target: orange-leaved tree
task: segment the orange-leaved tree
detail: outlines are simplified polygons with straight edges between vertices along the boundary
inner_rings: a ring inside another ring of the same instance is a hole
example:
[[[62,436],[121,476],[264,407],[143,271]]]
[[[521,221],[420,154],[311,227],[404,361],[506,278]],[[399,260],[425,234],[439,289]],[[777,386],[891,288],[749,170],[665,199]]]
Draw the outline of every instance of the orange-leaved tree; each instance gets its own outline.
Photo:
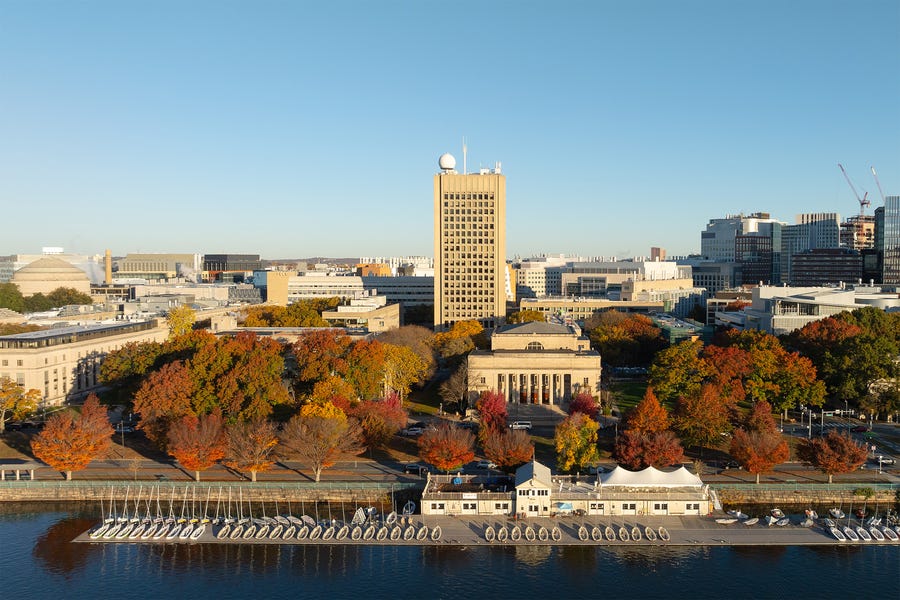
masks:
[[[250,472],[252,482],[256,482],[258,472],[264,472],[270,470],[274,463],[276,446],[278,445],[278,438],[275,425],[267,419],[260,417],[250,421],[240,421],[226,427],[226,441],[225,464],[231,468]]]
[[[445,472],[460,468],[474,459],[474,435],[466,429],[451,426],[445,423],[435,428],[429,428],[419,438],[418,443],[420,457],[426,462]]]
[[[73,471],[82,470],[94,459],[108,451],[114,431],[109,422],[105,407],[101,406],[96,395],[90,394],[86,400],[79,415],[70,410],[59,412],[48,419],[44,428],[30,443],[35,456],[54,468],[65,473],[67,480],[71,480]]]
[[[144,431],[148,438],[162,448],[166,445],[168,432],[172,423],[183,416],[196,414],[192,403],[196,382],[184,362],[176,361],[163,365],[160,369],[150,373],[135,395],[133,411],[142,417],[138,427]]]
[[[193,415],[185,415],[173,423],[168,434],[168,452],[180,463],[189,470],[194,471],[195,482],[200,480],[200,472],[207,469],[224,457],[226,446],[223,422],[220,410],[216,409],[210,414],[198,417]]]
[[[364,450],[362,431],[357,419],[350,419],[338,408],[328,402],[304,405],[299,414],[295,415],[284,427],[281,434],[281,444],[298,458],[310,464],[316,482],[320,481],[321,474],[324,469],[333,465],[337,457],[343,453],[350,454],[358,454]]]
[[[743,426],[734,431],[730,448],[731,455],[749,472],[756,475],[756,482],[759,483],[759,474],[771,470],[774,466],[789,460],[789,448],[778,429],[773,418],[771,405],[765,401],[757,401],[747,416]]]
[[[34,389],[26,390],[10,378],[5,376],[0,378],[0,433],[5,430],[6,421],[12,419],[20,419],[34,410],[41,398],[40,390]]]
[[[648,387],[641,402],[628,412],[625,417],[624,429],[641,434],[647,434],[667,430],[670,426],[668,413],[658,400],[652,387]]]
[[[618,462],[631,469],[641,469],[648,466],[663,467],[681,461],[683,457],[683,449],[679,440],[669,429],[670,420],[666,409],[659,403],[652,388],[648,387],[643,400],[626,414],[624,430],[618,437],[615,447],[615,454]]]
[[[557,454],[557,465],[560,470],[565,471],[583,468],[596,464],[600,459],[597,444],[599,427],[598,423],[583,413],[577,412],[564,419],[555,429],[555,446]]]
[[[523,430],[503,430],[499,431],[490,431],[485,438],[483,443],[485,455],[505,471],[510,471],[532,459],[534,454],[534,446],[528,433]]]
[[[803,461],[815,467],[829,476],[829,483],[832,483],[833,475],[851,472],[861,466],[866,459],[867,451],[866,447],[856,442],[848,436],[832,431],[823,437],[809,440],[801,440],[797,447],[797,455]]]
[[[683,396],[677,401],[675,415],[675,426],[682,441],[690,445],[699,446],[701,454],[704,447],[713,447],[721,441],[721,433],[731,430],[729,403],[723,396],[719,387],[713,384],[705,383],[697,395]]]

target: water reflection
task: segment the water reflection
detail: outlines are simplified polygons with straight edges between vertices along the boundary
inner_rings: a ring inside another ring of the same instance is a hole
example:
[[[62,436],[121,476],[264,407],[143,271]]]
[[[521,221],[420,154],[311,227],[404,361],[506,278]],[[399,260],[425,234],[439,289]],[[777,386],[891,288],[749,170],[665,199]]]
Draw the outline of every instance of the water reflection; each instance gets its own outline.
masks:
[[[45,570],[54,574],[60,574],[68,577],[77,571],[83,569],[92,557],[95,550],[92,545],[72,543],[74,539],[90,527],[96,524],[95,520],[83,518],[60,519],[52,525],[40,536],[36,540],[31,553],[42,565]]]

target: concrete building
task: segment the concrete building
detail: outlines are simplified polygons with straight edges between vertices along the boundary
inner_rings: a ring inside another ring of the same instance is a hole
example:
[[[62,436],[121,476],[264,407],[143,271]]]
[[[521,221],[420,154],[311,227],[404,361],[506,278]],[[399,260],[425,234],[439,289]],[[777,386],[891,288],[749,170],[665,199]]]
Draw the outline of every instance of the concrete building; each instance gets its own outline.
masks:
[[[167,339],[169,331],[163,321],[153,320],[139,322],[66,326],[7,336],[0,336],[0,375],[11,378],[26,389],[38,389],[42,394],[43,406],[58,405],[69,399],[80,399],[101,387],[98,378],[100,366],[108,352],[118,349],[130,342],[161,342]]]
[[[521,518],[552,517],[576,514],[591,516],[680,516],[709,514],[714,502],[708,486],[682,466],[671,471],[664,471],[650,467],[640,471],[630,471],[619,466],[610,472],[587,478],[553,475],[548,467],[534,460],[518,468],[512,482],[469,475],[429,475],[422,498],[422,515],[515,515]]]
[[[812,250],[827,249],[838,249],[840,245],[840,216],[836,213],[805,213],[796,216],[796,224],[782,227],[781,262],[781,282],[793,282],[793,256]]]
[[[692,265],[692,276],[694,287],[707,289],[708,294],[715,294],[721,291],[734,290],[741,286],[743,279],[742,266],[736,262],[717,262],[692,259],[685,259],[678,264]]]
[[[434,251],[435,261],[434,308],[434,325],[436,330],[445,330],[458,320],[479,320],[487,330],[504,324],[506,311],[506,291],[505,228],[506,194],[505,177],[500,173],[499,162],[494,170],[483,169],[478,173],[457,173],[455,157],[445,153],[439,160],[440,173],[434,175]]]
[[[206,254],[203,258],[203,277],[208,281],[242,281],[253,272],[262,269],[263,265],[258,254]]]
[[[762,286],[751,289],[751,305],[738,312],[716,312],[716,325],[742,329],[760,330],[777,336],[789,333],[810,323],[843,312],[866,306],[872,306],[886,310],[900,310],[900,297],[896,292],[860,286],[854,289],[846,288]]]
[[[637,313],[646,314],[652,312],[664,312],[665,305],[663,301],[627,301],[585,297],[548,297],[546,298],[522,298],[519,303],[519,311],[532,310],[542,312],[548,317],[556,317],[564,321],[578,323],[583,325],[586,319],[596,314],[611,310],[629,313]]]
[[[705,304],[707,293],[705,289],[694,286],[692,278],[684,279],[626,281],[622,283],[621,294],[621,300],[628,302],[663,302],[663,312],[670,313],[678,317],[687,317],[694,308]]]
[[[350,300],[348,305],[341,305],[332,311],[323,311],[322,318],[332,323],[339,324],[349,327],[365,328],[374,333],[378,333],[398,328],[401,324],[400,309],[400,303],[388,304],[386,296],[380,295],[374,295]]]
[[[203,269],[203,262],[200,254],[178,253],[129,253],[123,258],[114,261],[113,279],[145,279],[151,281],[167,280],[182,277],[189,281],[196,281]]]
[[[508,402],[565,406],[572,397],[583,390],[595,396],[600,392],[601,358],[598,352],[590,349],[590,343],[577,326],[540,322],[531,322],[505,326],[495,330],[491,336],[491,347],[490,351],[476,350],[468,355],[469,391],[470,399],[475,398],[483,391],[496,391],[504,395]]]
[[[24,297],[29,297],[39,293],[45,295],[60,287],[71,288],[88,295],[91,293],[90,280],[86,273],[69,262],[53,256],[43,256],[14,273],[11,279],[11,283],[15,284]]]

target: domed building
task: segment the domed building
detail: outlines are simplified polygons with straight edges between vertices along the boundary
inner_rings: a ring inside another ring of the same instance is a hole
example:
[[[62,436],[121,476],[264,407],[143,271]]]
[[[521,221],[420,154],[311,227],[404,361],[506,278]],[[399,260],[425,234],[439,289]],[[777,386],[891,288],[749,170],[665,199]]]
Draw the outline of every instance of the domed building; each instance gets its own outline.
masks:
[[[45,256],[16,271],[10,281],[17,286],[24,297],[29,297],[39,293],[46,295],[56,289],[62,287],[71,288],[86,294],[90,294],[90,281],[86,273],[64,260],[50,256]]]

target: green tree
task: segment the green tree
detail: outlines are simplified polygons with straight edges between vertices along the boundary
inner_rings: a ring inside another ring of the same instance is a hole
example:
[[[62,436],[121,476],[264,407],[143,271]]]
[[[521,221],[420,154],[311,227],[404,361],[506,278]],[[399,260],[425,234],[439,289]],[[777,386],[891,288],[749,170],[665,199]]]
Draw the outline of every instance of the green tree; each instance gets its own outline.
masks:
[[[714,372],[702,357],[703,343],[698,340],[685,340],[658,353],[648,371],[650,384],[661,401],[666,402],[673,401],[682,396],[690,396],[698,393],[703,382]]]
[[[71,305],[91,305],[93,301],[90,295],[79,291],[73,288],[63,287],[55,289],[48,294],[47,298],[53,308]]]
[[[579,411],[567,417],[555,428],[555,447],[557,454],[557,466],[562,471],[570,471],[584,468],[599,463],[599,451],[597,447],[599,424]]]
[[[26,306],[25,301],[17,285],[12,283],[0,283],[0,308],[6,308],[21,313],[26,312]]]
[[[48,311],[54,308],[49,299],[42,293],[39,292],[31,296],[25,298],[25,312],[37,312]]]

